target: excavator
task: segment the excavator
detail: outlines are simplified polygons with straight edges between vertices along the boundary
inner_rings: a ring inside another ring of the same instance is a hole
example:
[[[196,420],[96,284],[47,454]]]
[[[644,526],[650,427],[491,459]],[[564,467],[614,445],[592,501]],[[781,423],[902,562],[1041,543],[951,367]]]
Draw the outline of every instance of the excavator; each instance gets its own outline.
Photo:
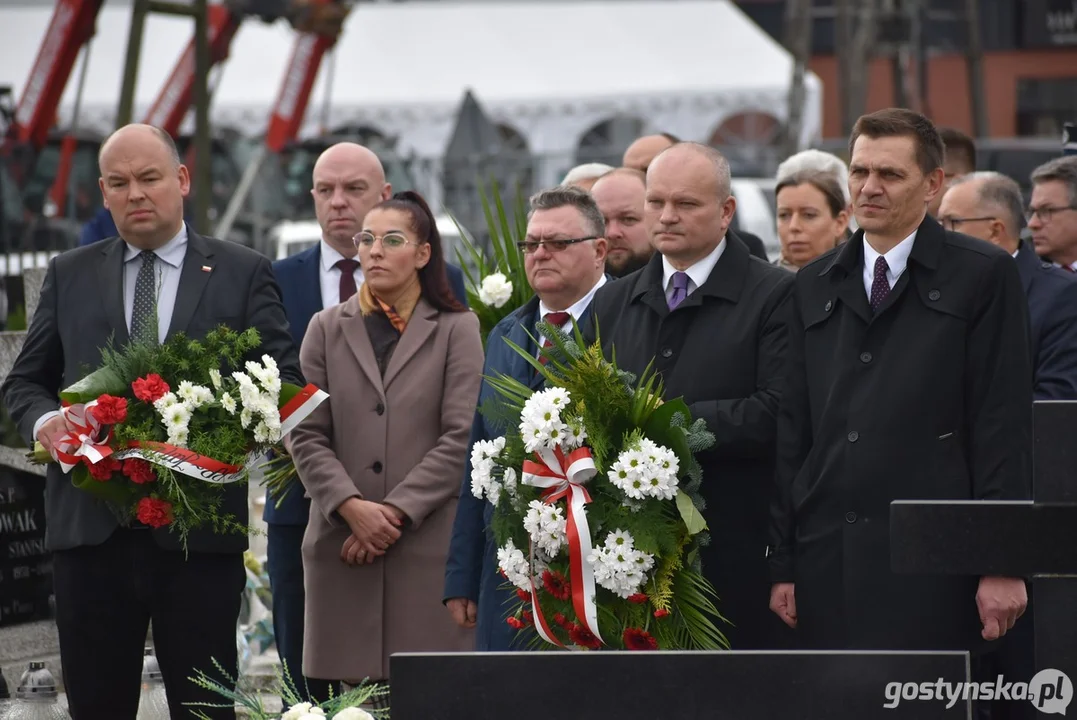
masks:
[[[5,127],[0,148],[0,218],[22,217],[22,222],[0,222],[0,240],[8,251],[15,249],[61,250],[73,246],[69,225],[86,220],[101,208],[96,189],[96,155],[102,138],[77,128],[83,78],[76,92],[73,124],[64,133],[56,130],[59,105],[80,53],[87,53],[104,0],[59,0],[18,103],[13,109],[0,88],[0,116]],[[211,68],[227,60],[233,40],[242,23],[253,17],[269,23],[285,18],[299,34],[264,139],[265,153],[277,153],[298,135],[323,56],[335,45],[352,4],[348,0],[229,0],[206,8]],[[179,131],[193,102],[195,38],[191,39],[143,121],[160,127],[174,136],[186,160],[193,161],[193,142]],[[218,155],[228,155],[228,143],[220,138],[214,144]],[[224,187],[209,189],[226,200],[233,194],[225,182]],[[22,208],[9,208],[16,194],[22,202]],[[19,192],[13,194],[4,184],[13,184]],[[68,236],[66,242],[53,237],[58,233]],[[29,232],[26,226],[37,224],[37,231]],[[88,63],[82,62],[83,77]]]

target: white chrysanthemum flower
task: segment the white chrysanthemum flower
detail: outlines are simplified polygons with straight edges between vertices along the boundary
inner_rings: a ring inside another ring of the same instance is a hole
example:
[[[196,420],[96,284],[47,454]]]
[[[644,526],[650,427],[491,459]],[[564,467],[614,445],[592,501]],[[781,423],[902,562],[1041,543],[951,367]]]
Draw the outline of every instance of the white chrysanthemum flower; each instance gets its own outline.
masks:
[[[495,272],[483,278],[478,291],[479,299],[484,305],[499,308],[503,307],[512,297],[513,285],[503,273]]]
[[[230,414],[235,414],[237,407],[235,399],[227,392],[221,395],[219,401],[223,409]]]
[[[186,427],[191,418],[191,409],[186,402],[176,402],[168,407],[162,415],[163,420],[166,426],[172,425]]]
[[[281,720],[298,720],[301,716],[309,713],[313,706],[308,702],[302,702],[292,706],[282,715]]]
[[[555,557],[566,542],[566,521],[561,507],[538,500],[532,500],[529,504],[523,523],[531,538],[532,542],[542,550],[548,556]]]
[[[636,593],[643,587],[647,579],[647,574],[654,566],[654,556],[634,548],[634,540],[629,532],[618,529],[610,533],[605,540],[603,545],[592,550],[587,559],[593,566],[596,581],[599,585],[624,598]]]
[[[510,583],[519,588],[530,591],[532,587],[528,561],[523,552],[515,547],[510,538],[504,546],[498,549],[497,553],[498,567],[503,572]],[[536,575],[540,574],[537,570]]]
[[[518,483],[518,474],[514,468],[505,468],[503,475],[503,487],[510,497],[515,498],[517,493]]]
[[[253,415],[250,409],[246,407],[241,410],[240,417],[241,425],[244,429],[248,429],[251,424],[253,419]]]
[[[216,369],[210,369],[209,374],[212,386],[216,391],[220,391],[222,386],[222,377],[220,371]]]
[[[581,421],[577,420],[568,424],[565,440],[569,447],[575,449],[583,446],[587,438],[587,433]]]
[[[180,401],[176,394],[172,392],[169,392],[164,395],[154,402],[154,407],[163,418],[166,411],[172,406],[180,402]]]
[[[263,444],[271,444],[280,440],[281,435],[279,427],[275,429],[268,427],[266,423],[263,421],[257,424],[254,429],[254,439],[256,443]]]
[[[611,466],[607,474],[611,482],[623,492],[629,500],[642,500],[646,498],[653,498],[666,501],[674,499],[678,491],[679,462],[674,451],[644,438],[633,446],[625,448]]]
[[[334,720],[374,720],[373,716],[364,710],[357,707],[352,707],[350,708],[345,708],[340,710],[333,716]]]
[[[213,394],[211,390],[204,386],[194,384],[188,381],[181,381],[176,394],[185,403],[192,409],[196,409],[207,403],[212,402],[213,398]]]

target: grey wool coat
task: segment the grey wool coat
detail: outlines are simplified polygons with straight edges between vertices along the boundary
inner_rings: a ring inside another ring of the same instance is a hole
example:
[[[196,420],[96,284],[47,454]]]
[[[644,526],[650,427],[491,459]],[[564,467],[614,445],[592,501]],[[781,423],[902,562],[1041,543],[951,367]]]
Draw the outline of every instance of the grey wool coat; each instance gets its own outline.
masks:
[[[439,312],[421,298],[382,376],[355,295],[343,304],[318,312],[311,321],[299,354],[305,378],[331,396],[292,432],[289,441],[299,476],[312,502],[303,548],[306,597],[304,676],[354,682],[389,678],[389,655],[398,652],[466,652],[474,647],[473,631],[456,626],[442,602],[444,569],[483,365],[483,354],[478,321],[472,312]],[[399,540],[371,565],[348,566],[339,557],[350,530],[336,510],[350,497],[393,504],[410,518]]]

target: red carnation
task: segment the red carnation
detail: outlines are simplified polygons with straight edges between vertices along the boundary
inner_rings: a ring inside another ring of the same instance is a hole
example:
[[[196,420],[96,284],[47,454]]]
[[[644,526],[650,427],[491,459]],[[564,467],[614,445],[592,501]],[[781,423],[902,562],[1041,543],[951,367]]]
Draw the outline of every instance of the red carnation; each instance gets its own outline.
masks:
[[[525,626],[533,625],[534,621],[531,611],[525,610],[522,612],[523,622]]]
[[[654,612],[654,617],[659,619],[670,615],[669,611],[665,609],[659,609]]]
[[[145,484],[156,480],[156,474],[151,465],[148,461],[137,458],[131,458],[123,461],[123,474],[127,476],[131,481],[137,484]]]
[[[121,469],[121,465],[120,461],[116,460],[110,455],[95,464],[91,464],[89,460],[84,457],[90,476],[94,479],[102,482],[110,480],[113,474]]]
[[[578,646],[594,649],[598,649],[601,644],[597,637],[589,630],[583,626],[578,624],[573,624],[568,630],[571,641]]]
[[[506,619],[507,624],[514,629],[519,630],[525,627],[524,623],[516,617],[512,616]]]
[[[570,596],[570,585],[568,580],[560,571],[551,571],[547,569],[543,572],[542,577],[543,583],[546,590],[551,596],[563,601],[568,600]]]
[[[173,520],[172,509],[172,505],[165,501],[153,498],[148,497],[140,499],[137,510],[137,517],[139,521],[154,528],[158,528],[171,524]]]
[[[527,591],[521,588],[517,588],[516,593],[518,597],[521,601],[526,603],[531,601],[531,594]]]
[[[143,402],[154,403],[170,391],[169,385],[157,374],[150,374],[143,378],[139,378],[132,383],[132,387],[135,397]]]
[[[657,642],[653,636],[643,630],[635,628],[627,628],[623,635],[623,641],[624,645],[627,650],[656,650],[658,646]]]
[[[97,404],[89,410],[97,421],[103,425],[113,425],[121,423],[125,421],[127,413],[127,399],[104,394],[97,399]]]
[[[638,604],[642,604],[648,602],[648,596],[643,593],[636,593],[628,596],[627,600],[633,603]]]

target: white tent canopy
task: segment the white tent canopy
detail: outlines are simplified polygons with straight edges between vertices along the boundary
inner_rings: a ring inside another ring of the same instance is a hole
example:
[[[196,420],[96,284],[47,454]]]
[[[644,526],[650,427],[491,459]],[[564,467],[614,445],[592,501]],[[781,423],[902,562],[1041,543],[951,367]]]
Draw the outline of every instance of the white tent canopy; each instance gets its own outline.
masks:
[[[588,129],[617,115],[638,117],[648,128],[669,131],[686,138],[706,140],[724,119],[742,112],[764,112],[784,121],[793,59],[784,49],[727,0],[632,0],[559,2],[543,1],[505,3],[455,2],[358,5],[351,13],[336,49],[331,91],[330,126],[363,124],[400,139],[401,149],[437,156],[444,151],[463,92],[470,88],[491,117],[518,130],[534,153],[570,152]],[[215,122],[254,132],[263,129],[282,82],[296,35],[284,22],[268,25],[252,19],[239,29],[215,92],[212,113]],[[99,16],[83,100],[83,123],[107,128],[118,105],[131,7],[106,5]],[[191,36],[194,24],[188,19],[150,15],[146,25],[135,103],[139,117],[149,108]],[[0,9],[0,84],[11,84],[20,95],[52,13],[50,9]],[[821,83],[809,73],[803,142],[817,139],[821,130]],[[324,99],[328,63],[324,64],[307,112],[309,131]],[[70,113],[78,77],[77,66],[61,105]]]

